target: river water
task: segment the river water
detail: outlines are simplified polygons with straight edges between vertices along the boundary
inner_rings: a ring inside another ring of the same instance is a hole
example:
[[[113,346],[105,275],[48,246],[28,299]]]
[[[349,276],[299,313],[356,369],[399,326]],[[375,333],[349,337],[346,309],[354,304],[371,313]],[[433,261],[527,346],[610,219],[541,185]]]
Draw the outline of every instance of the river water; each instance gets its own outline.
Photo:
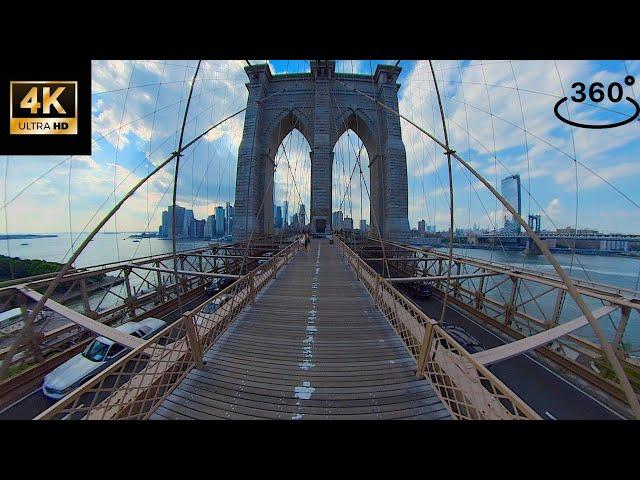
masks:
[[[556,253],[555,256],[571,277],[615,286],[633,290],[638,290],[640,278],[640,258],[623,257],[619,256],[575,255],[567,254]],[[495,262],[547,272],[554,273],[555,271],[544,256],[530,256],[518,251],[453,248],[454,255],[462,255]],[[447,248],[439,248],[438,251],[448,252]]]
[[[627,257],[580,255],[556,254],[556,258],[572,277],[632,290],[638,290],[640,274],[640,259]],[[165,239],[154,238],[144,239],[135,239],[129,238],[130,233],[111,234],[103,233],[97,235],[77,260],[75,266],[79,267],[126,260],[144,256],[170,253],[172,249],[172,241]],[[62,263],[69,258],[72,245],[72,238],[69,233],[59,233],[58,237],[0,241],[0,254],[27,259],[39,259]],[[454,248],[454,254],[552,273],[555,272],[543,256],[528,256],[521,252],[513,251]],[[640,346],[640,315],[634,313],[631,317],[623,340],[636,349]],[[599,321],[608,337],[612,338],[618,318],[605,317]],[[561,321],[566,321],[580,314],[570,298],[565,304]],[[187,240],[178,240],[177,249],[182,250],[207,246],[207,241]],[[546,310],[551,309],[554,298],[548,295],[539,299],[540,306]],[[578,332],[591,340],[595,340],[591,327],[585,327]],[[79,237],[74,233],[73,240],[75,248],[87,235],[85,233]],[[101,304],[105,306],[114,302],[115,298]],[[597,303],[589,304],[593,309],[602,305]]]
[[[131,233],[110,234],[106,233],[97,234],[77,259],[74,266],[79,268],[88,266],[120,261],[125,261],[140,257],[168,253],[172,252],[172,243],[170,239],[151,238],[139,239],[129,238]],[[76,235],[72,236],[68,233],[61,233],[56,237],[4,240],[0,241],[0,254],[25,259],[37,259],[61,263],[65,263],[71,255],[72,242],[75,249],[86,238],[87,234]],[[124,284],[113,286],[105,296],[105,292],[98,291],[90,295],[90,304],[93,309],[105,309],[121,301],[121,297],[125,296],[125,288]],[[208,242],[200,240],[177,240],[176,250],[184,250],[207,246]],[[150,288],[148,284],[143,284],[141,278],[136,275],[131,275],[131,284],[134,289],[140,287],[144,290]],[[81,299],[75,299],[66,304],[72,308],[82,311],[82,304]],[[109,275],[118,276],[118,271]]]
[[[106,233],[98,233],[75,262],[75,267],[82,267],[118,261],[128,260],[139,257],[172,252],[172,243],[170,239],[151,238],[147,239],[136,239],[128,238],[131,233],[110,234]],[[88,234],[74,234],[72,240],[72,236],[68,233],[59,233],[56,237],[0,241],[0,254],[25,259],[37,259],[55,262],[63,263],[70,257],[72,245],[77,248],[82,241],[86,238]],[[199,240],[177,240],[177,249],[182,250],[206,246],[208,242]]]
[[[554,255],[570,276],[574,278],[631,290],[637,291],[640,280],[640,258],[616,256],[575,255],[559,253]],[[527,269],[536,270],[546,273],[555,274],[555,270],[546,260],[544,256],[530,256],[518,251],[453,248],[454,255],[461,255]],[[527,304],[525,310],[536,318],[543,319],[543,312],[550,319],[555,301],[555,294],[549,294]],[[635,350],[640,347],[640,313],[633,311],[628,322],[623,341],[630,349]],[[609,340],[613,339],[620,316],[619,311],[599,319],[598,323]],[[568,295],[565,299],[559,323],[563,323],[582,315],[581,311]],[[509,295],[511,286],[507,282],[491,292],[490,297],[499,302],[505,302]],[[519,302],[544,291],[544,286],[528,283],[529,291],[521,287]],[[598,344],[597,338],[589,325],[573,332]],[[592,310],[602,307],[602,302],[591,298],[583,297]],[[438,251],[447,252],[447,248],[438,248]],[[638,352],[633,352],[633,356],[638,356]]]

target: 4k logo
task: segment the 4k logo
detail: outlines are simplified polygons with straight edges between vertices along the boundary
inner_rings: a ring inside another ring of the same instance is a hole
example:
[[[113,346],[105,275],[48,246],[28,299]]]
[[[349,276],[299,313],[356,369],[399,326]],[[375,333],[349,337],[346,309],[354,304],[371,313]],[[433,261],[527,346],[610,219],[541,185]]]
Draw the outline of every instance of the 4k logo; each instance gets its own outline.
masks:
[[[10,135],[78,135],[77,89],[77,82],[71,81],[46,82],[42,81],[10,81]]]

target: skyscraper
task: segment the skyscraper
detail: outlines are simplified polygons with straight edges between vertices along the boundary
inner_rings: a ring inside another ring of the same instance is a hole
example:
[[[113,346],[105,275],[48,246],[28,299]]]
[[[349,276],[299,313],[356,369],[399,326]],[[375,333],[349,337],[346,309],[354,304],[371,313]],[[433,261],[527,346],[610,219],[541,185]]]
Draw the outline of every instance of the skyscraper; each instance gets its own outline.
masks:
[[[353,219],[350,217],[344,217],[343,220],[342,228],[345,230],[353,230]]]
[[[163,211],[162,214],[162,220],[161,225],[159,231],[159,235],[162,237],[168,237],[170,233],[166,230],[170,224],[169,223],[169,212],[167,211]]]
[[[425,233],[425,229],[426,223],[424,219],[418,222],[418,231],[421,235]]]
[[[169,205],[167,210],[162,213],[162,228],[163,236],[171,238],[173,234],[173,230],[172,226],[173,222],[173,205]],[[185,214],[186,210],[182,207],[176,205],[176,238],[179,238],[185,236],[184,231],[184,222]],[[188,236],[188,229],[187,234]]]
[[[215,210],[216,225],[216,229],[215,236],[224,236],[225,232],[225,211],[222,206],[218,206]]]
[[[333,230],[341,230],[343,227],[343,212],[341,211],[337,211],[332,213],[332,226]]]
[[[282,209],[280,206],[276,206],[276,211],[274,216],[275,220],[275,228],[280,229],[282,229],[283,225]]]
[[[193,225],[195,221],[193,210],[189,209],[184,209],[184,217],[182,227],[182,237],[189,237],[193,236]],[[178,223],[175,225],[177,226],[180,224]]]
[[[209,215],[206,220],[205,226],[204,229],[204,238],[209,239],[213,238],[215,231],[215,215]]]
[[[206,224],[206,220],[198,220],[196,219],[193,224],[193,232],[192,236],[196,238],[200,238],[204,237],[204,228]]]
[[[288,207],[289,209],[288,201],[285,200],[283,203],[283,227],[287,227],[289,223],[288,220],[289,219],[288,214]]]
[[[360,222],[360,231],[363,232],[367,232],[368,228],[367,227],[367,223],[366,219],[361,219]]]
[[[521,186],[519,173],[505,178],[501,181],[501,194],[517,212],[519,216],[521,213]],[[514,233],[520,233],[521,229],[515,215],[510,218],[508,212],[505,218],[504,227],[506,231]]]
[[[226,202],[226,208],[225,229],[225,233],[227,234],[231,234],[233,226],[233,211],[234,209],[230,202]]]
[[[306,226],[306,221],[305,206],[304,204],[300,204],[299,210],[298,219],[300,226],[303,230]]]

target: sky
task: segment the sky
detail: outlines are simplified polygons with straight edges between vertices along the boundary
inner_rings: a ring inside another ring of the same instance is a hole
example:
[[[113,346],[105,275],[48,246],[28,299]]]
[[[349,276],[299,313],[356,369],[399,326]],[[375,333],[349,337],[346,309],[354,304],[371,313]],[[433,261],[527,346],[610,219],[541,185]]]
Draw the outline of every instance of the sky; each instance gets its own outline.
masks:
[[[518,172],[522,183],[522,215],[541,214],[543,228],[575,226],[610,232],[640,233],[640,157],[640,126],[637,121],[612,129],[585,129],[566,125],[556,118],[552,110],[557,101],[574,93],[573,82],[623,83],[625,75],[640,76],[640,61],[505,61],[454,60],[433,62],[452,148],[499,189],[501,178]],[[0,231],[14,233],[77,232],[90,230],[131,187],[177,148],[180,127],[197,61],[94,61],[92,104],[93,143],[91,156],[57,157],[0,157],[3,213],[0,217]],[[207,134],[182,156],[178,186],[178,204],[194,210],[197,219],[212,214],[215,206],[234,201],[237,150],[242,136],[244,116],[240,114]],[[442,149],[405,120],[400,123],[407,157],[410,225],[415,229],[420,218],[445,230],[449,216],[447,163]],[[195,84],[184,137],[187,141],[220,120],[244,108],[247,100],[245,60],[203,62]],[[347,132],[334,148],[333,205],[352,215],[357,225],[360,217],[369,218],[369,175],[367,154],[355,132]],[[429,61],[401,61],[399,107],[402,114],[440,139],[444,137]],[[103,229],[107,231],[157,231],[162,210],[171,202],[174,162],[144,185]],[[455,161],[453,165],[454,209],[456,228],[503,226],[504,212],[490,192]],[[275,204],[304,202],[309,212],[310,148],[301,134],[294,129],[279,148],[275,182]],[[565,103],[560,112],[581,123],[604,123],[622,120],[634,111],[627,99],[615,104],[607,99],[601,102]],[[394,64],[397,60],[337,60],[338,72],[371,74],[379,63]],[[307,60],[267,60],[274,74],[308,71]],[[638,86],[624,86],[624,96],[637,98]],[[348,180],[358,157],[363,170]]]

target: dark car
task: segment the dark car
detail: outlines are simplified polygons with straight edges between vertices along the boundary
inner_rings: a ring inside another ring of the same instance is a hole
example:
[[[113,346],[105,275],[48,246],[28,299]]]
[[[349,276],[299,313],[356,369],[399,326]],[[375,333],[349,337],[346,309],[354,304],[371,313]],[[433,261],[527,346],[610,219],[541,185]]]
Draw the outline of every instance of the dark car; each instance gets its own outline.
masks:
[[[212,314],[219,310],[220,308],[232,298],[232,295],[225,294],[215,299],[208,304],[202,309],[202,313],[207,314]]]
[[[216,278],[210,283],[205,287],[205,294],[213,296],[221,291],[225,288],[229,286],[235,280],[224,278]]]
[[[412,282],[408,285],[408,289],[411,295],[417,298],[425,299],[431,297],[433,292],[431,284],[427,282],[423,281],[421,282]]]
[[[484,348],[477,339],[472,336],[461,327],[453,325],[448,324],[443,326],[443,329],[470,354],[474,354],[480,352],[484,350]]]

